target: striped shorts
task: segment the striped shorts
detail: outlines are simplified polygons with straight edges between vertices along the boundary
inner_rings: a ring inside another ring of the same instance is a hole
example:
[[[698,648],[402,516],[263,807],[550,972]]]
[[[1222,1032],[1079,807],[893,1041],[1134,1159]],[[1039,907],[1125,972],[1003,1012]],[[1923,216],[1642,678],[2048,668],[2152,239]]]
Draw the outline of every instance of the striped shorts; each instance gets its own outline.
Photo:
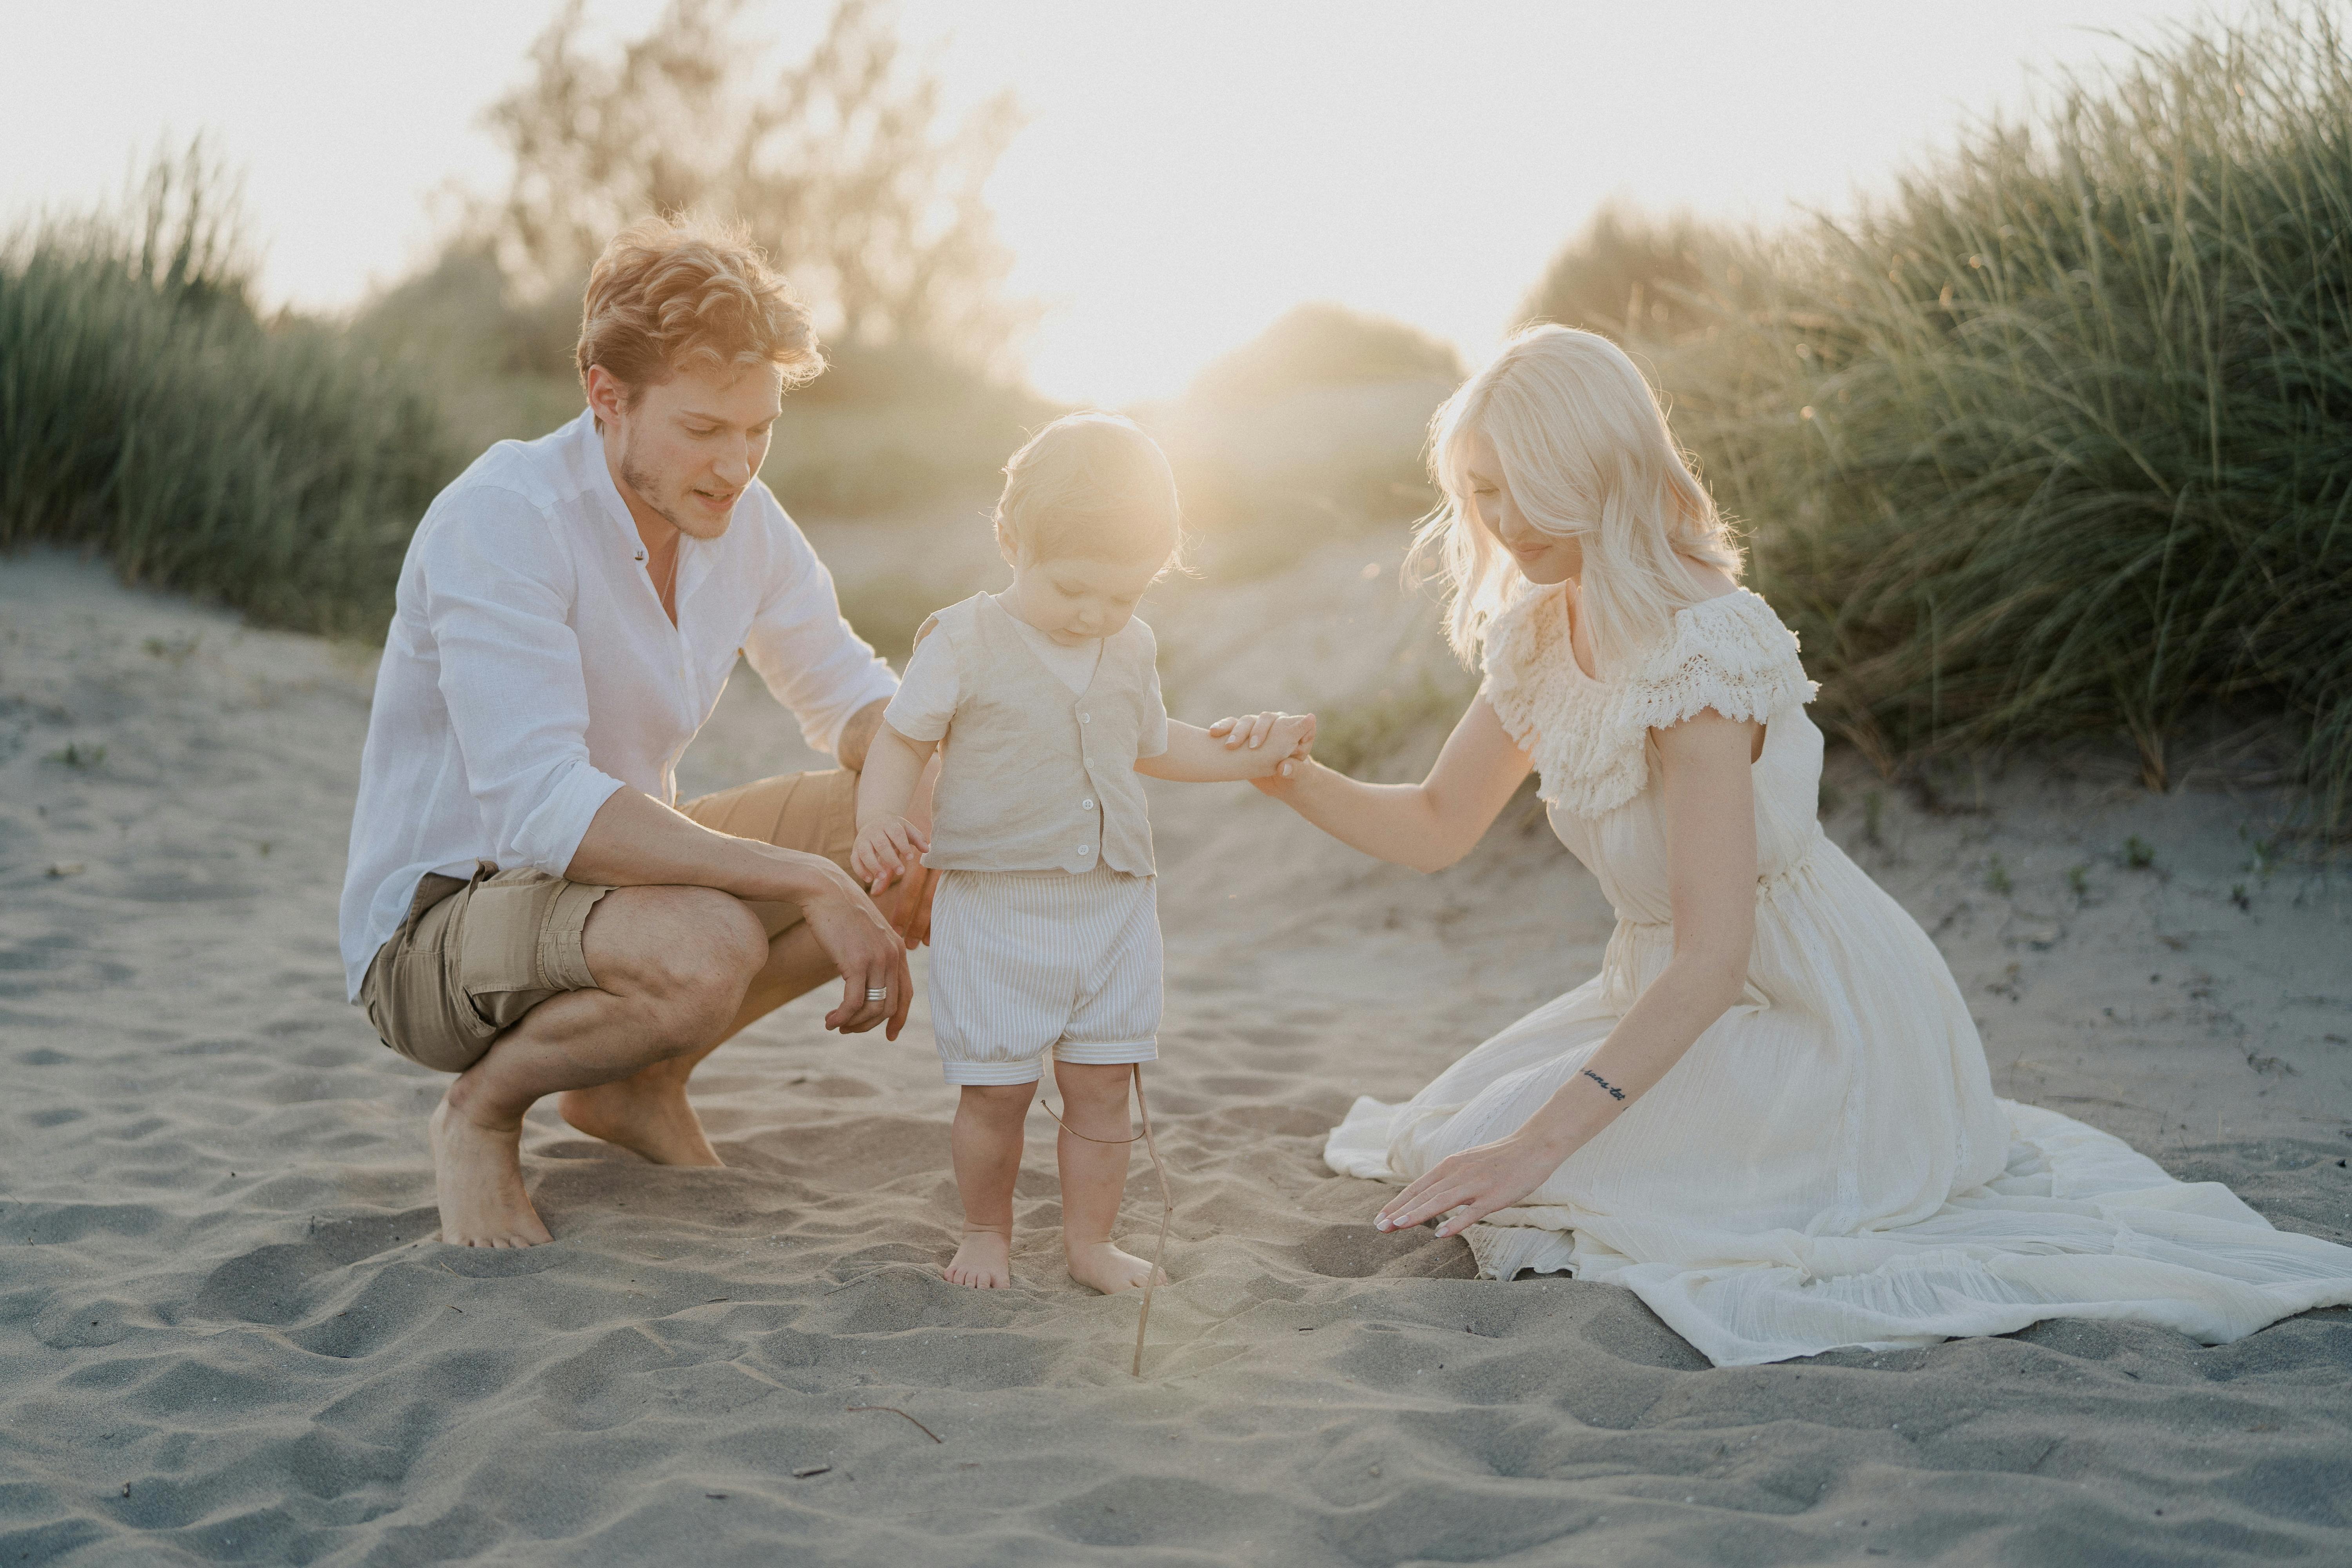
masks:
[[[1045,1056],[1077,1064],[1119,1064],[1154,1060],[1162,1004],[1162,955],[1154,878],[1128,876],[1097,868],[1082,873],[944,871],[933,904],[929,978],[934,1030],[949,1084],[1024,1084],[1041,1079]]]

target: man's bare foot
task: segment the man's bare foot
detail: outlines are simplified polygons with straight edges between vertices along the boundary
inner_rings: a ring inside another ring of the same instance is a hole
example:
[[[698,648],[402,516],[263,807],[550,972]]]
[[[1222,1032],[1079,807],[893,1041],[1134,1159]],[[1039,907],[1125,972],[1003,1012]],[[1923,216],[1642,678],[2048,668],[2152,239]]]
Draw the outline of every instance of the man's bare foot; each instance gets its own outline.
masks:
[[[723,1163],[709,1142],[679,1083],[647,1083],[633,1079],[562,1093],[558,1109],[565,1122],[585,1134],[634,1151],[653,1163],[718,1167]]]
[[[442,1223],[441,1238],[449,1244],[499,1247],[522,1247],[548,1243],[553,1239],[527,1197],[519,1156],[520,1131],[481,1127],[456,1111],[446,1096],[430,1119],[437,1203]]]
[[[981,1289],[1006,1289],[1013,1283],[1009,1255],[1009,1237],[992,1230],[967,1230],[957,1251],[944,1271],[944,1277],[951,1282]]]
[[[1109,1243],[1066,1244],[1071,1279],[1108,1295],[1140,1289],[1152,1274],[1151,1265]],[[1168,1283],[1164,1272],[1158,1277],[1157,1284]]]

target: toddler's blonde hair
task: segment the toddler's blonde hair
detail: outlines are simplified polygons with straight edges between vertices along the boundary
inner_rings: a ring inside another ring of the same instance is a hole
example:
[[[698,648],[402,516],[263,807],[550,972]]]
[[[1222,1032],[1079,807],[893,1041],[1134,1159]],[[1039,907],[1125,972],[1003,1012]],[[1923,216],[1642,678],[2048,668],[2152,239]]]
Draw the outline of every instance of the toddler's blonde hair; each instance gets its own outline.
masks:
[[[1181,513],[1173,471],[1159,446],[1133,421],[1117,415],[1090,412],[1065,416],[1041,429],[1010,458],[1004,468],[1006,483],[993,516],[1001,537],[1035,560],[1075,559],[1123,563],[1156,555],[1173,564],[1181,544]]]
[[[1701,598],[1675,558],[1683,555],[1739,576],[1742,554],[1710,497],[1693,474],[1651,387],[1622,351],[1597,333],[1545,324],[1517,332],[1433,416],[1430,468],[1444,499],[1420,528],[1408,566],[1448,583],[1447,636],[1459,658],[1475,660],[1491,620],[1519,597],[1525,586],[1499,543],[1477,520],[1465,471],[1466,437],[1478,431],[1494,443],[1510,494],[1529,521],[1547,533],[1579,539],[1582,546],[1581,606],[1602,674],[1622,667],[1667,637],[1675,612]]]

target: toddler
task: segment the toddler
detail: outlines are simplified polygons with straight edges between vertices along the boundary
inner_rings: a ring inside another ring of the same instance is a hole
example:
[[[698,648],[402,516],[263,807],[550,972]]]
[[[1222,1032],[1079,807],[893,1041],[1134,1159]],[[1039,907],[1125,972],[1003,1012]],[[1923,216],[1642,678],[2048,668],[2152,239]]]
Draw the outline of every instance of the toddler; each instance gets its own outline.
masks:
[[[1181,537],[1175,485],[1164,455],[1128,419],[1078,414],[1050,424],[1012,458],[995,521],[999,547],[1014,572],[1008,590],[970,597],[928,619],[864,766],[852,869],[877,889],[906,872],[916,856],[939,873],[931,920],[931,1010],[947,1081],[961,1088],[952,1132],[953,1170],[963,1210],[963,1237],[945,1277],[979,1289],[1009,1286],[1013,1201],[1028,1108],[1050,1053],[1065,1110],[1057,1147],[1069,1274],[1105,1294],[1142,1288],[1151,1267],[1111,1242],[1129,1164],[1129,1081],[1155,1053],[1162,995],[1151,836],[1139,773],[1177,781],[1239,780],[1276,774],[1312,743],[1313,716],[1255,715],[1221,736],[1167,718],[1156,677],[1154,637],[1132,614],[1140,596],[1173,561]],[[906,816],[934,749],[940,761],[929,834]]]

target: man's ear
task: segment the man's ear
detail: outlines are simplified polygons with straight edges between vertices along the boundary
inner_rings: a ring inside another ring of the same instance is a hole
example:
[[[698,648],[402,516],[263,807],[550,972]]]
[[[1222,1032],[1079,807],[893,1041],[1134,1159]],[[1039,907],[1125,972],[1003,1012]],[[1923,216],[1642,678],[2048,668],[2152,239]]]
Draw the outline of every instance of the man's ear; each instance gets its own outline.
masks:
[[[586,382],[586,392],[589,406],[601,420],[608,422],[616,420],[627,412],[627,387],[601,363],[589,366]]]

